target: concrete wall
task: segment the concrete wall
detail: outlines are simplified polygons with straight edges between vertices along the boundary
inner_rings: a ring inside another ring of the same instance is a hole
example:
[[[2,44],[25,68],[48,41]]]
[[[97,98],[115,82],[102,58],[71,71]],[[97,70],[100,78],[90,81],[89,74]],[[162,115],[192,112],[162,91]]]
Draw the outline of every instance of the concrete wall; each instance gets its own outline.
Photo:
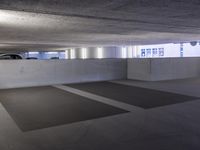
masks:
[[[127,66],[127,78],[130,79],[142,80],[147,81],[151,80],[151,60],[149,59],[143,59],[135,58],[133,59],[128,59]]]
[[[131,79],[141,80],[148,81],[154,81],[167,80],[180,79],[196,77],[200,76],[200,58],[158,58],[154,59],[128,59],[128,78]]]
[[[122,79],[126,78],[127,74],[127,61],[122,59],[107,59],[99,60],[95,59],[95,60],[90,59],[88,60],[1,60],[0,63],[0,89],[5,88],[24,87],[29,86],[48,85],[55,84],[70,83],[81,82],[96,81],[109,80],[118,79]]]

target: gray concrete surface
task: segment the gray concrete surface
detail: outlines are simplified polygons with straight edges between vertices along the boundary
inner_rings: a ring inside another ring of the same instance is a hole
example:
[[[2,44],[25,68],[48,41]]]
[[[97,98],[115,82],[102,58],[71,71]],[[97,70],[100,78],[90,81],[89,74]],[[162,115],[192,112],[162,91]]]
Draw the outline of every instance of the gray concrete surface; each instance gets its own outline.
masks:
[[[0,63],[1,76],[0,77],[0,89],[7,88],[21,87],[32,86],[36,86],[56,84],[79,82],[100,81],[105,80],[122,79],[126,79],[126,68],[127,64],[126,60],[120,59],[108,59],[96,60],[91,59],[87,60],[31,60],[2,60]]]
[[[175,80],[157,81],[151,81],[145,82],[147,81],[131,80],[123,80],[111,81],[115,83],[118,83],[128,85],[130,85],[152,89],[163,91],[166,91],[179,94],[184,94],[192,96],[200,97],[199,84],[200,86],[200,79],[198,76],[197,78],[193,78],[183,79]]]
[[[0,150],[7,150],[59,150],[63,149],[68,150],[100,150],[105,149],[126,150],[130,150],[134,149],[139,150],[147,150],[151,149],[158,150],[199,150],[200,146],[199,139],[200,141],[200,123],[199,114],[200,100],[173,105],[166,106],[166,107],[150,109],[150,110],[133,109],[130,113],[93,120],[49,128],[25,133],[20,131],[12,119],[8,114],[3,106],[0,103]],[[190,80],[174,81],[167,84],[162,82],[157,85],[157,88],[165,87],[170,89],[170,85],[174,85],[178,83],[183,86],[192,85],[196,86],[196,93],[200,87],[200,86],[196,84],[197,79],[192,79]],[[143,82],[143,86],[147,87],[151,86],[149,82]],[[193,89],[188,87],[186,91],[192,95]],[[79,94],[85,94],[78,91],[73,91]],[[180,94],[186,94],[183,90]],[[117,107],[116,103],[113,104]]]
[[[132,59],[128,59],[127,62],[127,78],[129,79],[142,80],[147,81],[151,80],[151,59],[143,59],[136,58]]]
[[[128,79],[142,80],[147,81],[153,81],[168,80],[181,79],[199,77],[200,75],[200,58],[157,58],[155,59],[128,59],[128,65],[127,63],[128,69],[127,73]]]
[[[200,32],[199,28],[200,24],[200,5],[199,0],[133,0],[72,0],[56,0],[52,1],[48,0],[1,0],[0,7],[0,51],[49,50],[64,50],[70,47],[107,46],[127,45],[176,42],[183,42],[200,39]],[[106,149],[125,150],[147,150],[151,149],[158,150],[200,150],[200,121],[199,117],[200,109],[200,100],[190,102],[172,105],[160,108],[156,108],[148,110],[135,109],[122,105],[132,110],[130,113],[98,119],[99,120],[92,120],[25,133],[21,132],[13,120],[4,107],[0,103],[0,150],[7,150],[102,150]],[[81,61],[82,60],[70,61],[60,61],[56,60],[44,61],[27,61],[0,61],[0,68],[1,72],[0,81],[0,88],[10,88],[24,86],[33,86],[65,83],[117,79],[117,78],[126,77],[125,69],[126,63],[95,60]],[[193,59],[192,61],[179,60],[174,66],[174,61],[159,60],[155,60],[156,67],[149,69],[145,61],[140,65],[148,70],[137,70],[135,77],[145,79],[158,80],[192,77],[196,76],[199,72],[199,62]],[[182,94],[187,94],[191,96],[199,96],[199,79],[159,82],[119,81],[124,84],[131,84],[147,88],[150,88]],[[145,73],[151,73],[155,71],[154,78]],[[79,94],[87,94],[79,91],[73,91]],[[98,100],[102,97],[95,97],[94,100]],[[117,106],[119,102],[112,105]],[[111,105],[114,100],[109,102]]]
[[[177,1],[171,0],[163,0],[159,1],[153,0],[100,0],[86,0],[82,1],[78,0],[56,0],[52,1],[48,0],[1,0],[0,7],[0,34],[2,35],[0,38],[0,50],[24,50],[31,49],[36,50],[51,49],[64,49],[67,47],[78,47],[96,45],[94,46],[107,45],[125,45],[158,43],[181,42],[200,39],[199,30],[200,23],[199,19],[200,9],[199,10],[200,5],[198,0],[181,0]]]

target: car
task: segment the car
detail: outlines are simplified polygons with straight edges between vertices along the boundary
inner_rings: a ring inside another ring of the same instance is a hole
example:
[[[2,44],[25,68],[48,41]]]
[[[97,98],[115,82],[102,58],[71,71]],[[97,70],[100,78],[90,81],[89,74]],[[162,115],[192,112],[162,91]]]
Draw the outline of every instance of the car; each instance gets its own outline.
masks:
[[[36,57],[27,57],[26,59],[30,60],[31,59],[39,59]]]
[[[59,59],[59,57],[52,57],[49,59]]]
[[[2,53],[4,54],[0,54],[0,59],[23,59],[23,57],[21,55],[13,53]]]

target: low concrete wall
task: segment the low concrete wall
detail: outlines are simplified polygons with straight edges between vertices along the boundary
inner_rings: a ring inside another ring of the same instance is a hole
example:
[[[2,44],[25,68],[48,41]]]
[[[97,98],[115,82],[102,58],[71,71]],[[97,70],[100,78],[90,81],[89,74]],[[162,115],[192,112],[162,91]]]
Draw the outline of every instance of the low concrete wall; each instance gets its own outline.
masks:
[[[155,58],[153,59],[128,59],[128,79],[132,79],[148,81],[154,81],[167,80],[180,79],[196,77],[200,76],[200,58]]]
[[[151,60],[149,59],[139,59],[135,58],[133,59],[128,59],[127,64],[127,78],[130,79],[142,80],[147,81],[151,80]]]
[[[127,76],[127,61],[122,59],[105,59],[99,60],[95,59],[95,60],[90,59],[88,60],[0,60],[0,68],[1,72],[0,77],[0,89],[7,88],[23,87],[32,86],[50,85],[54,84],[73,83],[80,82],[99,81],[119,79],[125,79]]]

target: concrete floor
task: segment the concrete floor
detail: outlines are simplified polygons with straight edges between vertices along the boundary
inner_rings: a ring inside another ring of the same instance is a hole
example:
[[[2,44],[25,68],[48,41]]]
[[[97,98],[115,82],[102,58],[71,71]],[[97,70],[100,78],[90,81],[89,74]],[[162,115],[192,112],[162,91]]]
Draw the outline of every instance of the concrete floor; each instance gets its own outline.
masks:
[[[152,150],[150,149],[159,150],[200,150],[200,120],[199,116],[200,110],[200,100],[191,101],[160,107],[156,107],[152,109],[142,109],[142,108],[120,102],[114,100],[75,89],[62,85],[55,85],[56,88],[83,96],[90,99],[117,107],[131,112],[97,119],[90,120],[69,124],[36,130],[28,132],[22,132],[15,123],[1,103],[0,106],[0,150],[101,150],[105,149],[124,150]],[[158,82],[126,81],[112,81],[114,82],[153,89],[198,97],[200,96],[199,88],[200,90],[200,79],[189,79],[185,80],[168,81]]]

